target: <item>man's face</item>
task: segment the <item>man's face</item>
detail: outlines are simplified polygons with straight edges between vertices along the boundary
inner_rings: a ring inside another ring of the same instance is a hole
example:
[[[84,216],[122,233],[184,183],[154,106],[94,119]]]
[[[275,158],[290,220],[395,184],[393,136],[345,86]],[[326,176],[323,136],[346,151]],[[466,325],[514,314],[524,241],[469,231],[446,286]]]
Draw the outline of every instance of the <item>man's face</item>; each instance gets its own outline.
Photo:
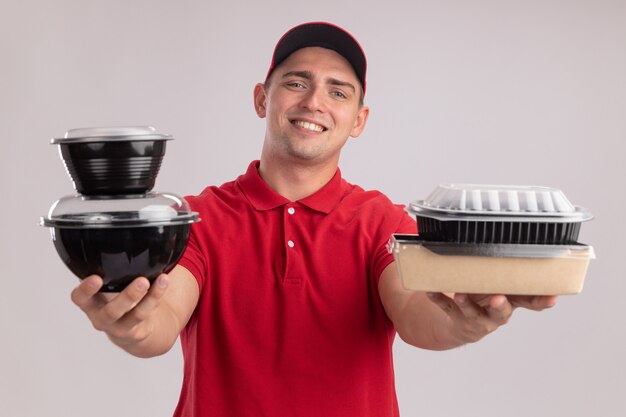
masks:
[[[255,104],[258,116],[267,119],[266,136],[263,153],[270,152],[273,157],[280,156],[308,162],[338,162],[340,151],[349,137],[357,137],[364,129],[369,109],[360,104],[361,86],[351,65],[339,54],[331,50],[318,47],[311,47],[298,50],[291,55],[275,69],[265,86],[258,84],[255,89]]]

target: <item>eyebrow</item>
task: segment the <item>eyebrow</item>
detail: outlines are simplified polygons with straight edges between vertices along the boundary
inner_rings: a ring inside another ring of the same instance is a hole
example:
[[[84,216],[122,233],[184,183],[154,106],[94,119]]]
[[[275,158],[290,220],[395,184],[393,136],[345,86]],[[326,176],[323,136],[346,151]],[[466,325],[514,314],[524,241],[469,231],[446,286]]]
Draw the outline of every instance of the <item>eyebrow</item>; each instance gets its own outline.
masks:
[[[284,74],[283,74],[282,78],[293,76],[299,77],[308,80],[312,80],[313,77],[310,71],[305,70],[303,71],[290,71]],[[356,87],[352,83],[334,78],[328,78],[327,81],[328,84],[337,86],[346,87],[350,89],[356,93]]]

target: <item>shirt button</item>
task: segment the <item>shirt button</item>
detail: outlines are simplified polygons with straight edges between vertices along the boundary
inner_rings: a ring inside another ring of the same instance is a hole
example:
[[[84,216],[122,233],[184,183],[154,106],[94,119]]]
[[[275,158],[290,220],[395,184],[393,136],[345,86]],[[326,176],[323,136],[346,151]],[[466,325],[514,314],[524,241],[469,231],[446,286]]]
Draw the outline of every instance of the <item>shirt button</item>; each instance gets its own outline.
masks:
[[[293,215],[295,213],[295,209],[293,207],[289,207],[287,211],[289,214]]]
[[[291,240],[290,239],[287,243],[287,245],[291,248],[293,248],[295,245],[293,241]]]

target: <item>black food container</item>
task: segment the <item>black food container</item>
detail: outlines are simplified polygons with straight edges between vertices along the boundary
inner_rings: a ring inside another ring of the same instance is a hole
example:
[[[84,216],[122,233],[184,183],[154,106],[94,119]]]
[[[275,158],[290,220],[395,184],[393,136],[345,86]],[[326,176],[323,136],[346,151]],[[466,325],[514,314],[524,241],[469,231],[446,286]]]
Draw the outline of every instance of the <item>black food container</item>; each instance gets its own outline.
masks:
[[[165,152],[165,143],[173,137],[158,132],[151,126],[122,126],[71,129],[61,138],[51,140],[59,146],[59,152],[76,189],[80,194],[67,196],[54,203],[48,214],[40,220],[41,224],[50,228],[52,239],[58,254],[67,267],[81,279],[93,274],[101,275],[104,282],[102,292],[120,292],[136,277],[145,276],[152,282],[163,272],[170,272],[182,255],[189,238],[191,224],[198,221],[198,214],[191,211],[185,200],[173,194],[151,192]]]
[[[560,190],[547,187],[525,186],[497,186],[466,184],[439,185],[425,200],[416,201],[410,204],[409,210],[415,217],[420,238],[425,241],[486,244],[491,243],[568,245],[576,242],[579,234],[581,222],[592,219],[592,215],[580,207],[573,206]]]
[[[69,130],[63,138],[55,138],[50,142],[59,146],[59,152],[76,190],[83,195],[106,195],[139,194],[152,190],[166,149],[166,141],[171,140],[172,136],[158,133],[152,126],[130,126],[124,127],[81,128]]]
[[[146,276],[151,283],[163,272],[167,272],[178,262],[187,244],[192,223],[199,221],[198,214],[190,210],[185,200],[172,194],[146,193],[147,194],[109,198],[75,195],[62,198],[53,205],[47,216],[41,219],[41,224],[50,228],[52,239],[58,254],[67,267],[81,280],[92,274],[99,274],[104,280],[103,292],[120,292],[137,276]]]

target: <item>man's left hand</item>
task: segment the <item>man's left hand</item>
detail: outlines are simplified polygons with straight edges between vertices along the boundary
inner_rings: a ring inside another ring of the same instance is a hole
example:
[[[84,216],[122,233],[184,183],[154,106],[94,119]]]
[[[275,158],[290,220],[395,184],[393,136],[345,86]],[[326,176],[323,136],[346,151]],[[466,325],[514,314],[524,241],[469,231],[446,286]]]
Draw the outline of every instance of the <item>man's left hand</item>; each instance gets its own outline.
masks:
[[[536,311],[540,311],[555,306],[558,296],[483,295],[477,294],[463,294],[459,293],[451,295],[440,293],[428,293],[429,299],[445,312],[451,322],[450,330],[461,343],[471,343],[479,340],[508,322],[515,308],[520,307]]]

